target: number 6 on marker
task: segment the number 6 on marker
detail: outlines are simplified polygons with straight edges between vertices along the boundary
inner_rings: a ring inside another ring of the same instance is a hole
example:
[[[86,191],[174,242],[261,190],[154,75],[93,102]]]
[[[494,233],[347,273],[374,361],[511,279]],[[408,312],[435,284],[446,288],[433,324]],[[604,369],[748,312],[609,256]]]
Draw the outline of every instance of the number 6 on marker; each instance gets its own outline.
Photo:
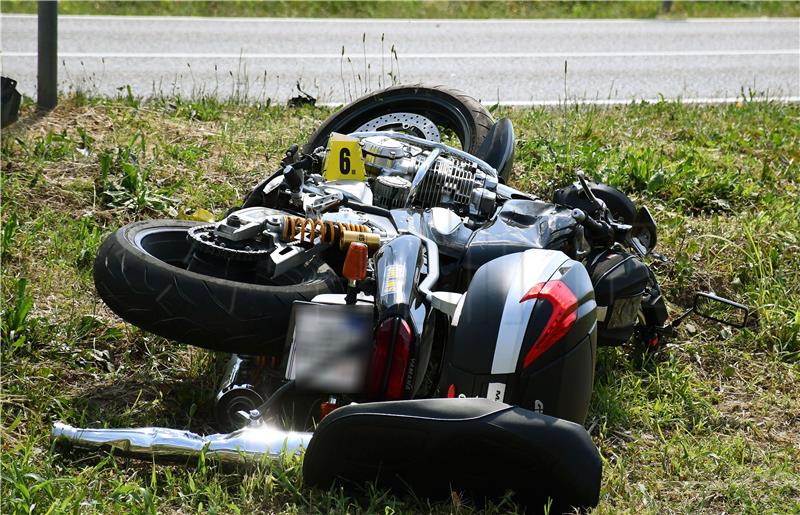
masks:
[[[351,170],[350,157],[350,148],[342,147],[340,153],[340,157],[339,161],[340,167],[340,172],[344,175],[349,174]]]

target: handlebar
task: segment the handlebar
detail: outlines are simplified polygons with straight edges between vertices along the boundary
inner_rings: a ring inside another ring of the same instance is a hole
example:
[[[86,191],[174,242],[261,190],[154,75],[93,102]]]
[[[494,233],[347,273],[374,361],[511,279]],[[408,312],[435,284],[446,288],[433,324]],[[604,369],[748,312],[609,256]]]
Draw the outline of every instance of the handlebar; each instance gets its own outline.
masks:
[[[613,242],[615,234],[614,228],[605,222],[599,222],[578,208],[572,210],[572,216],[575,220],[586,228],[592,238],[604,242]]]

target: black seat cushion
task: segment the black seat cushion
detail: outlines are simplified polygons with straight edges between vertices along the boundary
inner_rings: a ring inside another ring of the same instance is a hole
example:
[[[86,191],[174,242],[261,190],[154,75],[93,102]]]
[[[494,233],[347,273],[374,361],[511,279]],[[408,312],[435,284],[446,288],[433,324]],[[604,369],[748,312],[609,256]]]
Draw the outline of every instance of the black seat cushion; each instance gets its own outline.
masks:
[[[379,485],[404,490],[411,489],[417,495],[432,497],[447,496],[451,490],[463,492],[478,500],[495,498],[510,490],[515,491],[517,501],[538,509],[551,497],[558,509],[593,507],[598,503],[602,466],[599,453],[584,428],[577,424],[486,399],[434,399],[357,404],[336,409],[318,427],[305,454],[304,477],[308,485],[330,487],[338,478],[347,483],[375,482]]]

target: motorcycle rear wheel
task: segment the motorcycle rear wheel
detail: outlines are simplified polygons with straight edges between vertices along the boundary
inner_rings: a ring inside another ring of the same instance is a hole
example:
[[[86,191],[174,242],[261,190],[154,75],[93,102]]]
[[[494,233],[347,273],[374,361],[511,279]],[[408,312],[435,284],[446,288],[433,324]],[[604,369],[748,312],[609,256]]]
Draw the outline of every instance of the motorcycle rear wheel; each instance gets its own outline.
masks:
[[[475,99],[459,91],[446,88],[442,86],[427,86],[418,84],[391,87],[363,96],[326,119],[310,138],[304,149],[304,153],[310,153],[316,148],[326,145],[331,132],[348,133],[353,132],[363,125],[379,117],[395,113],[408,113],[422,115],[440,128],[452,131],[459,140],[464,151],[474,153],[486,137],[494,122],[490,113]],[[387,128],[377,127],[372,130],[387,130]]]
[[[201,222],[174,220],[153,220],[133,223],[122,227],[107,238],[99,249],[94,265],[94,280],[99,295],[114,312],[126,321],[149,332],[184,343],[213,350],[248,355],[282,355],[292,304],[295,300],[310,301],[315,295],[340,291],[340,282],[334,271],[320,259],[316,258],[280,276],[279,281],[246,282],[224,278],[222,268],[214,275],[187,270],[186,266],[193,255],[192,245],[187,238],[187,231]]]

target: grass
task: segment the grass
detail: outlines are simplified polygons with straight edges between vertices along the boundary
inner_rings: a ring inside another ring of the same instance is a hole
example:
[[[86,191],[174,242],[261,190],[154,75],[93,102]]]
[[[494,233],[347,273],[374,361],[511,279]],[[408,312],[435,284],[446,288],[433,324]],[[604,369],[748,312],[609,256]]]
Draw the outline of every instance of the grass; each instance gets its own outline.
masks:
[[[149,463],[101,453],[60,454],[53,450],[47,432],[55,419],[79,426],[171,426],[211,432],[211,396],[218,356],[146,334],[116,319],[93,292],[91,261],[102,238],[128,221],[207,209],[219,215],[278,164],[285,147],[308,136],[330,110],[306,107],[295,109],[200,100],[102,100],[73,95],[47,117],[37,117],[27,99],[19,123],[2,134],[2,406],[2,512],[360,512],[471,512],[475,508],[456,496],[448,502],[435,503],[369,488],[360,493],[303,489],[300,459],[293,458],[247,470],[223,470],[201,459],[182,464]],[[602,348],[587,426],[606,461],[599,513],[728,512],[800,512],[800,228],[800,105],[743,100],[736,105],[702,106],[665,102],[600,108],[585,106],[494,111],[512,117],[518,137],[514,185],[544,196],[571,181],[574,169],[621,187],[652,210],[660,228],[658,248],[671,262],[654,264],[675,315],[689,304],[694,289],[711,290],[755,306],[756,324],[737,332],[693,318],[665,354],[639,360],[626,349]],[[512,504],[499,502],[488,511],[516,511]]]
[[[368,18],[590,18],[656,18],[771,16],[800,16],[800,4],[789,1],[674,1],[668,11],[662,1],[514,1],[508,2],[486,1],[436,1],[432,0],[386,1],[222,1],[111,1],[95,2],[63,0],[59,3],[60,14],[209,16],[258,17],[345,17]],[[11,13],[35,13],[37,8],[34,1],[4,0],[1,11]]]

